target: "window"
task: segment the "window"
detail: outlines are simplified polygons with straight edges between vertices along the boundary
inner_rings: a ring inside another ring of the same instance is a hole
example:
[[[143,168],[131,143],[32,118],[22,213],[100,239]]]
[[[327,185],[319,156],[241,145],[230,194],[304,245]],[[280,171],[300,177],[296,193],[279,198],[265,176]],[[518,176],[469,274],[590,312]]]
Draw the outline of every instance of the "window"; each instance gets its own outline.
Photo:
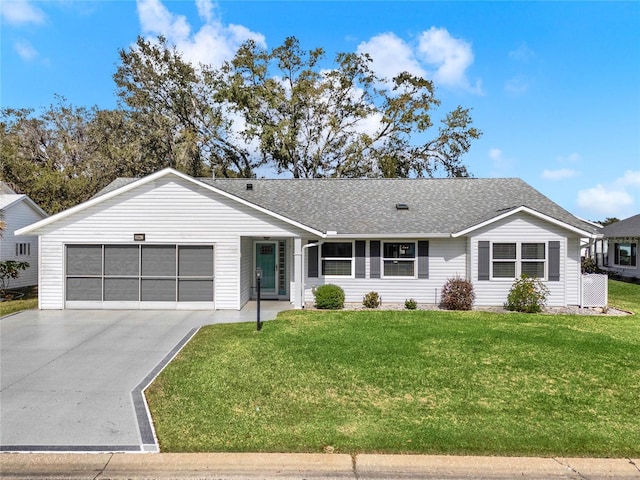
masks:
[[[614,261],[615,265],[625,267],[637,267],[637,243],[615,243]]]
[[[385,242],[383,245],[383,277],[415,277],[416,244],[414,242]]]
[[[523,274],[532,277],[545,278],[546,252],[546,243],[493,243],[492,248],[492,278],[506,278],[511,279],[516,278]]]
[[[352,276],[353,252],[353,246],[352,242],[327,242],[322,244],[321,248],[322,266],[322,275],[327,276]]]
[[[15,246],[15,255],[18,256],[28,256],[31,254],[30,249],[30,243],[17,243]]]

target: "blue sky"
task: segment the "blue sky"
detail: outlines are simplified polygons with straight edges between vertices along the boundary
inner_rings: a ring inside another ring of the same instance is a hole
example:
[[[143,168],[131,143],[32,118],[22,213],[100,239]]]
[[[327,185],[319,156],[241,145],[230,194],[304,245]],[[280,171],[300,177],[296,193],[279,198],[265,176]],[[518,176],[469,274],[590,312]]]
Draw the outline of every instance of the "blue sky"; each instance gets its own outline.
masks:
[[[138,35],[153,38],[162,33],[191,60],[217,64],[231,57],[240,43],[251,38],[268,47],[279,46],[287,36],[296,36],[305,50],[323,46],[330,59],[338,52],[369,52],[373,57],[375,70],[386,77],[405,69],[434,80],[441,103],[440,116],[459,105],[472,108],[473,123],[484,132],[464,160],[475,177],[520,177],[566,209],[583,218],[597,220],[612,216],[625,218],[640,212],[640,2],[490,2],[282,1],[141,0],[137,1],[4,0],[0,3],[1,27],[0,104],[4,107],[26,107],[38,109],[54,103],[54,94],[62,95],[75,106],[116,107],[115,85],[112,78],[119,62],[118,49],[130,47]]]

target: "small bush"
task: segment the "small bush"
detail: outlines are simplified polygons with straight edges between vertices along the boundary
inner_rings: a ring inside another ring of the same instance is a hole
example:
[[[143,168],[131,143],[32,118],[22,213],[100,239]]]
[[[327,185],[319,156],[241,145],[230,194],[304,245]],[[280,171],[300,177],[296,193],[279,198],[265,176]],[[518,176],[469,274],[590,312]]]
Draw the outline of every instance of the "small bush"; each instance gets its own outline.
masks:
[[[441,307],[450,310],[471,310],[475,299],[475,295],[472,283],[468,280],[457,277],[448,279],[441,291]]]
[[[406,299],[404,305],[405,305],[405,309],[410,310],[416,310],[417,308],[417,304],[416,300],[412,299]]]
[[[364,307],[369,308],[375,308],[379,307],[381,303],[381,299],[378,293],[373,291],[368,293],[363,297],[363,301],[362,303]]]
[[[342,309],[344,306],[345,295],[343,290],[340,286],[332,284],[325,284],[314,289],[313,292],[315,299],[315,306],[319,309],[328,309],[333,310]]]
[[[549,291],[545,285],[538,279],[523,275],[514,282],[507,297],[507,301],[504,306],[507,310],[528,313],[539,313],[545,305],[547,296]]]
[[[594,259],[589,257],[583,257],[581,260],[581,272],[584,274],[597,274],[602,273],[601,269],[597,265]]]

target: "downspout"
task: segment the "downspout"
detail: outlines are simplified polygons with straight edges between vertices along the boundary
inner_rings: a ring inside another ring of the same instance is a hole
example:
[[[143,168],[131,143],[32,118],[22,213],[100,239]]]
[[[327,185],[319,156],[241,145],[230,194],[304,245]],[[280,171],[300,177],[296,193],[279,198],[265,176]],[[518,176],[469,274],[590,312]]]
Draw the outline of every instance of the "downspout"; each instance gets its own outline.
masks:
[[[306,277],[305,270],[305,250],[312,247],[318,247],[325,242],[320,241],[313,243],[308,243],[302,246],[301,253],[301,280],[300,285],[301,283],[300,300],[301,308],[305,309],[304,308],[305,302],[304,291],[305,293],[305,275]]]

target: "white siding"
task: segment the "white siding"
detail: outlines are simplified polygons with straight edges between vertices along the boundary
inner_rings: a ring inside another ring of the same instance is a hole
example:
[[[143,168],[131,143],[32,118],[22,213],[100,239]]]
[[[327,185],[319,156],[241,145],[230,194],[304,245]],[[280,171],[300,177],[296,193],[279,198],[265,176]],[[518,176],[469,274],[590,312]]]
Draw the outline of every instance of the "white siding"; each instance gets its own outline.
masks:
[[[554,306],[578,305],[580,297],[580,238],[571,232],[560,227],[525,213],[518,213],[474,232],[470,239],[470,270],[476,296],[476,305],[483,306],[495,306],[504,304],[513,282],[511,279],[483,281],[478,281],[478,241],[505,242],[539,242],[560,241],[560,281],[544,282],[549,290],[547,305]]]
[[[440,302],[440,292],[447,279],[458,276],[466,279],[466,239],[462,238],[454,239],[424,239],[429,241],[429,279],[407,278],[394,278],[374,279],[370,278],[369,241],[366,245],[366,278],[326,277],[308,278],[307,259],[305,253],[305,302],[314,302],[312,287],[326,283],[337,284],[345,290],[345,302],[361,303],[366,292],[376,291],[382,299],[383,303],[402,303],[407,299],[413,298],[419,303],[433,304]],[[406,239],[406,241],[416,241],[419,239]]]
[[[215,244],[215,309],[240,309],[245,295],[240,292],[240,268],[243,261],[248,261],[242,257],[241,237],[250,236],[289,237],[303,233],[288,224],[177,177],[167,176],[146,184],[100,203],[45,227],[41,240],[43,257],[40,287],[41,300],[40,309],[64,309],[64,243],[133,243],[133,233],[142,233],[146,235],[145,244],[198,243]]]
[[[29,263],[30,267],[26,270],[21,272],[19,278],[10,280],[9,288],[16,288],[35,285],[38,284],[38,236],[15,236],[14,232],[19,229],[34,223],[44,218],[41,213],[36,211],[24,200],[11,204],[3,213],[6,228],[0,241],[0,260],[10,260],[25,261]],[[30,255],[24,255],[16,256],[16,244],[29,243]]]

